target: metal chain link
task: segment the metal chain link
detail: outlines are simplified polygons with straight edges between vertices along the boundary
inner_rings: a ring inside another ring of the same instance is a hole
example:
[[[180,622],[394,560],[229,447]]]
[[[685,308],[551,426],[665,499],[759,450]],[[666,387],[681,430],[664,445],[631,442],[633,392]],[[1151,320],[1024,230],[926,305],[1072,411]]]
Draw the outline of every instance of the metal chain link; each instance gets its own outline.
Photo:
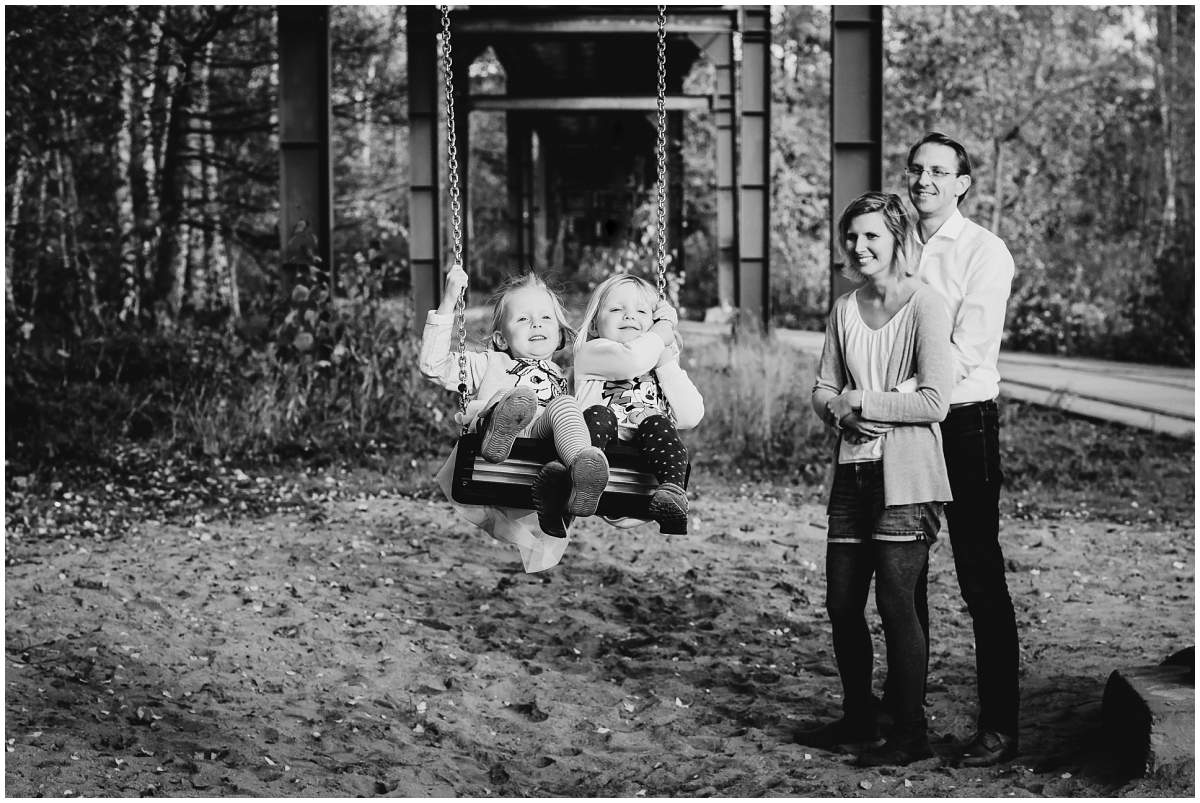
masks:
[[[660,299],[666,299],[667,221],[666,202],[667,188],[666,121],[666,5],[659,5],[657,25],[657,102],[658,118],[656,152],[657,170],[657,250],[656,256],[657,268],[656,282]]]
[[[438,6],[441,13],[442,25],[441,39],[446,111],[447,153],[447,164],[454,259],[452,265],[466,268],[463,264],[463,248],[462,221],[454,105],[453,70],[449,5]],[[456,300],[454,311],[459,343],[459,408],[463,423],[463,433],[467,433],[466,418],[466,408],[468,399],[465,314],[466,308],[466,287],[464,286]]]

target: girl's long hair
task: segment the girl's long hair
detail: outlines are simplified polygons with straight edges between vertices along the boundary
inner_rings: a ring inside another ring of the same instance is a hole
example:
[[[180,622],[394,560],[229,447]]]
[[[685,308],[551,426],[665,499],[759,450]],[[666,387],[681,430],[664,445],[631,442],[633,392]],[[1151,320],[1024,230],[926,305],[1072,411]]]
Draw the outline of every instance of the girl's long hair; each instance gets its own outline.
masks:
[[[537,288],[545,291],[551,299],[555,317],[560,331],[560,341],[556,351],[564,348],[575,338],[576,332],[569,324],[562,301],[557,291],[553,289],[540,277],[531,272],[507,277],[492,296],[493,312],[489,342],[489,349],[508,352],[507,348],[501,349],[496,342],[495,334],[499,332],[507,310],[509,298],[513,292],[530,287]]]
[[[573,351],[576,352],[589,340],[598,335],[594,330],[596,317],[605,298],[613,289],[625,284],[633,285],[645,293],[649,304],[652,309],[657,305],[658,299],[657,289],[648,281],[638,276],[630,274],[616,274],[603,281],[591,294],[585,312],[574,341]]]

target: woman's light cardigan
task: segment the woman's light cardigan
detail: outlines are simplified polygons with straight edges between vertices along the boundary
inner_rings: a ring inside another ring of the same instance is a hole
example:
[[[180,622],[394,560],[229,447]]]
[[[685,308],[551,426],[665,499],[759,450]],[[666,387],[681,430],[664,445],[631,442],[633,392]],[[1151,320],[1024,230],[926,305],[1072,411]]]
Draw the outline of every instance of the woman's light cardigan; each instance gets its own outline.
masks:
[[[896,425],[882,436],[885,506],[937,501],[950,501],[952,497],[943,455],[939,422],[946,418],[953,381],[949,315],[941,298],[931,289],[922,285],[910,298],[907,318],[901,321],[885,372],[886,387],[893,389],[915,376],[916,392],[863,392],[862,419]],[[856,388],[845,366],[843,331],[848,304],[856,303],[851,292],[836,299],[827,322],[825,341],[812,394],[812,405],[822,417],[828,401]]]

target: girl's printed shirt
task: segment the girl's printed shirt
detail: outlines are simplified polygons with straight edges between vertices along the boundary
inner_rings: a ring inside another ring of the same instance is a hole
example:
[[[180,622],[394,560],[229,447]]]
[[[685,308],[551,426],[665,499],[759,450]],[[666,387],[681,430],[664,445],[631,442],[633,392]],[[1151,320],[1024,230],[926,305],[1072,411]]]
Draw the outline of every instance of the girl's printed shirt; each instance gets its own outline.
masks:
[[[540,406],[544,406],[556,396],[569,394],[567,381],[560,368],[550,360],[542,360],[531,358],[513,358],[513,365],[506,373],[514,377],[513,387],[528,386],[534,389]]]
[[[473,397],[469,400],[466,411],[466,423],[470,424],[488,407],[496,394],[523,385],[533,387],[537,393],[539,404],[543,406],[556,396],[568,392],[566,379],[561,368],[551,360],[539,360],[524,358],[514,358],[503,352],[489,350],[478,352],[466,351],[467,391]],[[439,315],[436,310],[430,310],[423,333],[418,366],[424,375],[449,390],[457,391],[459,384],[459,353],[452,350],[454,315]]]
[[[619,431],[623,437],[628,437],[642,419],[655,414],[667,414],[679,430],[691,429],[702,419],[704,410],[702,396],[679,364],[679,348],[675,345],[668,347],[659,335],[649,332],[625,344],[604,338],[595,338],[584,343],[575,354],[574,373],[576,395],[582,410],[594,405],[609,406],[618,417]]]
[[[604,404],[614,411],[619,426],[636,428],[643,420],[654,415],[666,415],[674,422],[674,417],[658,383],[656,374],[652,371],[632,379],[608,380],[604,382],[602,393]]]

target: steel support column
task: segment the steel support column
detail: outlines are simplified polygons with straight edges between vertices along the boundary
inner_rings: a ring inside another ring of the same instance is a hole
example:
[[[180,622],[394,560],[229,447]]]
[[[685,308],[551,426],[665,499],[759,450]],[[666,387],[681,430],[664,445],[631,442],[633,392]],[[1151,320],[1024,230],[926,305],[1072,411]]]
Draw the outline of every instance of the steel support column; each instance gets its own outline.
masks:
[[[768,328],[770,319],[769,223],[770,219],[770,104],[771,100],[770,55],[770,9],[765,6],[747,6],[741,13],[740,131],[739,135],[740,167],[738,174],[740,220],[737,305],[742,324],[756,323]]]
[[[736,121],[736,72],[734,35],[714,35],[702,44],[705,53],[714,68],[715,86],[712,113],[715,128],[717,225],[717,281],[718,303],[722,308],[732,308],[737,306],[738,232],[737,164],[738,160]]]
[[[333,218],[331,146],[329,6],[280,6],[277,10],[279,61],[280,214],[279,226],[282,261],[286,265],[318,264],[333,289],[335,285],[331,244]],[[293,276],[285,272],[284,283],[289,285]]]
[[[838,218],[847,204],[863,192],[882,189],[882,151],[883,57],[882,42],[883,6],[836,6],[832,8],[831,72],[831,301],[854,286],[836,270],[841,257],[836,226]]]
[[[416,326],[424,325],[423,311],[439,306],[442,287],[442,241],[439,182],[441,157],[438,118],[439,63],[436,42],[435,7],[408,5],[406,9],[407,34],[410,143],[409,254],[413,308],[418,314],[414,319]]]
[[[506,115],[507,181],[507,195],[510,227],[513,235],[512,250],[517,270],[523,270],[532,265],[530,201],[527,183],[530,142],[530,130],[526,113],[509,111]]]
[[[674,252],[674,260],[669,267],[669,272],[679,275],[686,273],[684,241],[689,233],[683,229],[686,185],[684,178],[684,113],[680,111],[667,111],[667,176],[668,180],[667,213],[668,253]]]

